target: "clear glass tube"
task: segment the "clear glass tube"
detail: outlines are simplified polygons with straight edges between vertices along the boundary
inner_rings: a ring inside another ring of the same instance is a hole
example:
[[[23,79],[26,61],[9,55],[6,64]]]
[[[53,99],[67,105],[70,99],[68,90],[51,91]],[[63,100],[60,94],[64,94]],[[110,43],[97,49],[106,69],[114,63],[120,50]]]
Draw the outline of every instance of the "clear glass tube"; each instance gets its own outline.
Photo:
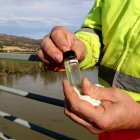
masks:
[[[80,99],[87,101],[93,105],[94,106],[98,106],[102,103],[101,102],[100,100],[96,100],[87,95],[81,95],[82,78],[82,77],[78,61],[76,58],[76,55],[74,51],[68,51],[64,53],[63,56],[64,60],[64,64],[66,72],[67,78],[71,85],[78,95],[79,95]]]
[[[64,63],[66,72],[67,78],[71,85],[71,86],[79,88],[81,87],[81,83],[82,79],[81,72],[79,66],[78,60],[74,59],[69,59],[71,60],[65,60]]]
[[[80,69],[78,61],[76,58],[77,58],[76,55],[77,54],[73,51],[71,50],[63,53],[64,63],[65,68],[66,72],[67,78],[71,85],[76,91],[80,96],[80,91],[82,82],[82,78]]]

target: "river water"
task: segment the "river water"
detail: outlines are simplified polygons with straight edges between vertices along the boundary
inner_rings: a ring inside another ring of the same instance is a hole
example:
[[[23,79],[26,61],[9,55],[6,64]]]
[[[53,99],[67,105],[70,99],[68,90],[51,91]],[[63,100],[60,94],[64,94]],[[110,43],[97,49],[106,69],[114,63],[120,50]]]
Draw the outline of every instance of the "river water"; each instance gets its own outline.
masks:
[[[79,140],[97,140],[97,136],[94,135],[81,126],[75,123],[66,117],[63,112],[63,108],[57,106],[51,105],[25,98],[14,95],[4,92],[0,91],[0,110],[6,112],[23,119],[46,128],[76,139]],[[64,99],[63,91],[62,86],[62,80],[67,78],[66,77],[65,72],[58,73],[52,72],[48,72],[44,73],[40,73],[32,75],[18,75],[20,74],[13,75],[1,76],[0,79],[0,85],[4,85],[9,87],[16,88],[21,90],[28,91],[38,94],[51,97],[60,99]],[[0,131],[5,133],[14,138],[18,140],[51,140],[54,139],[33,131],[24,127],[13,123],[0,117]],[[98,82],[97,77],[97,69],[89,69],[91,70],[82,71],[82,75],[88,77],[92,82],[96,83]]]

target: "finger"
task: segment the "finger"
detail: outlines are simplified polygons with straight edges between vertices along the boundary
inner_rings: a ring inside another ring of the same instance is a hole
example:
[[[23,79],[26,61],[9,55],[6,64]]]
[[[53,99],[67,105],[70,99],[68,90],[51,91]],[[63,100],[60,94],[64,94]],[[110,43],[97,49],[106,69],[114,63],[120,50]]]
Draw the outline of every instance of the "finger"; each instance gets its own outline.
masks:
[[[38,52],[38,55],[40,59],[44,62],[45,66],[49,66],[50,67],[54,66],[54,67],[58,65],[59,67],[61,63],[59,63],[55,62],[52,58],[47,55],[46,54],[43,50],[40,49]]]
[[[94,93],[94,98],[96,98],[96,94],[98,91],[98,86],[94,85],[93,83],[89,81],[87,77],[84,77],[82,81],[82,92],[86,95],[93,96]]]
[[[113,87],[112,89],[110,88],[105,88],[98,86],[97,86],[88,80],[89,79],[85,77],[84,79],[83,77],[82,86],[82,92],[87,95],[91,96],[93,98],[100,100],[105,100],[113,102],[117,101],[116,100],[114,97]]]
[[[96,122],[101,116],[102,118],[102,116],[104,112],[103,113],[102,108],[98,107],[95,107],[88,102],[84,100],[81,100],[79,97],[70,85],[67,80],[64,80],[63,82],[63,86],[64,94],[66,98],[66,99],[70,106],[70,110],[73,112],[75,112],[75,113],[80,115],[81,116],[86,119],[95,121]]]
[[[72,87],[71,87],[69,82],[66,80],[64,80],[62,84],[63,84],[63,88],[64,94],[67,100],[69,99],[69,98],[70,93],[73,97],[74,99],[74,102],[79,102],[80,98],[79,97]],[[69,95],[68,95],[68,94],[69,94]]]
[[[59,63],[63,61],[63,59],[62,52],[58,49],[48,35],[47,37],[45,37],[41,43],[41,47],[42,51],[44,54],[45,55],[49,56],[51,58],[55,61]]]
[[[118,101],[117,96],[116,97],[117,92],[116,88],[106,88],[98,87],[98,89],[96,93],[96,95],[97,99],[107,101],[113,102],[114,103]],[[94,94],[92,94],[93,96],[94,98]]]
[[[43,62],[48,64],[49,62],[46,58],[46,53],[44,53],[42,49],[40,49],[37,54],[38,56],[41,60]]]
[[[75,38],[71,47],[71,49],[75,51],[77,56],[77,59],[80,61],[82,61],[86,54],[86,47],[84,43],[78,39],[76,37],[76,40]]]
[[[44,54],[42,50],[39,50],[38,53],[39,58],[40,58],[43,63],[43,67],[44,65],[45,69],[50,70],[55,72],[59,72],[64,71],[64,64],[62,63],[58,63],[53,60],[53,59],[48,56]]]
[[[55,45],[62,51],[65,52],[65,51],[69,51],[71,47],[71,46],[73,43],[73,35],[68,31],[62,27],[58,26],[56,27],[54,27],[51,32],[50,37]]]
[[[45,63],[44,62],[44,67],[48,69],[47,70],[53,71],[56,72],[60,72],[65,71],[64,66],[60,64],[59,65],[54,63],[49,64]]]
[[[79,124],[86,128],[91,132],[95,134],[101,133],[103,131],[97,127],[96,126],[96,125],[97,124],[93,125],[94,124],[87,121],[73,113],[68,110],[67,109],[65,106],[64,112],[70,119]]]

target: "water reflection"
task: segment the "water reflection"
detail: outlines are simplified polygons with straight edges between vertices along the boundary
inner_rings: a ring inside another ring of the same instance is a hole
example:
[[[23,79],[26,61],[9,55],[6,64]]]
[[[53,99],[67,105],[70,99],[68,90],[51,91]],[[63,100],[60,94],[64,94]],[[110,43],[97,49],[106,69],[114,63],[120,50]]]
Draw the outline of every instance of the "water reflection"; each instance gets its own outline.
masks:
[[[57,72],[48,71],[45,73],[40,73],[40,76],[43,81],[44,79],[44,83],[45,85],[54,83],[58,81],[58,80],[61,81],[65,78],[65,72],[61,72],[57,73]]]
[[[35,82],[38,80],[38,82],[41,81],[43,81],[43,85],[50,85],[58,82],[59,81],[63,81],[61,80],[66,79],[66,75],[65,72],[58,72],[60,73],[56,72],[48,71],[47,72],[43,72],[27,75],[29,74],[24,75],[26,74],[17,74],[1,76],[0,79],[0,84],[3,85],[7,85],[11,87],[12,87],[14,83],[16,83],[22,79],[26,79],[28,76],[28,81],[30,78],[30,81]],[[82,73],[83,76],[87,76],[89,79],[95,83],[97,83],[98,82],[97,77],[97,69],[89,69],[91,70],[82,71],[83,75]]]
[[[43,80],[45,85],[47,84],[51,84],[56,82],[56,81],[60,80],[62,81],[65,77],[66,79],[65,74],[65,72],[60,72],[60,73],[48,71],[46,72],[42,72],[34,74],[28,75],[29,74],[24,75],[26,74],[14,74],[2,76],[0,78],[0,84],[5,85],[13,86],[11,85],[13,85],[13,81],[17,82],[21,79],[28,76],[29,77],[31,77],[32,81],[36,82],[36,81],[38,78],[38,76],[41,81]]]
[[[30,75],[26,74],[27,75],[19,74],[13,75],[1,76],[0,79],[0,84],[3,85],[10,87],[11,87],[30,92],[34,92],[38,94],[44,95],[57,98],[62,99],[64,98],[62,86],[62,80],[67,78],[65,72],[55,72],[47,71],[49,72],[44,72]],[[97,77],[97,69],[89,69],[91,70],[82,71],[82,75],[88,77],[92,82],[96,83],[98,82]]]

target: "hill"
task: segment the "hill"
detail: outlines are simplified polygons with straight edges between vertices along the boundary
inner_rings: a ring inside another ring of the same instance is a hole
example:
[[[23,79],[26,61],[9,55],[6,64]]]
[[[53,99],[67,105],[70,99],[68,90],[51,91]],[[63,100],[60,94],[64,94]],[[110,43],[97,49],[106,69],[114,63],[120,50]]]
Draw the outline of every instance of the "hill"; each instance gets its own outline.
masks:
[[[36,52],[40,46],[40,44],[39,46],[41,40],[32,39],[30,38],[17,36],[4,34],[0,34],[0,52],[12,52],[25,53]]]

